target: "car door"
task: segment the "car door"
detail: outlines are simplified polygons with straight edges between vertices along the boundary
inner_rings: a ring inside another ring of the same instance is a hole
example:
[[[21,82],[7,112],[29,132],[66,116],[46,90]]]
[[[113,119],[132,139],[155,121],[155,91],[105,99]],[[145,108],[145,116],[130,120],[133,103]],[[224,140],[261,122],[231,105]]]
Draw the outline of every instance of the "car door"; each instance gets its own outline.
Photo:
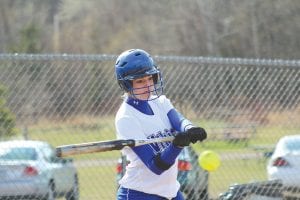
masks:
[[[72,187],[74,182],[74,170],[72,167],[71,163],[68,162],[64,159],[57,157],[53,148],[49,146],[44,152],[45,156],[45,158],[49,164],[49,172],[51,173],[54,180],[55,187],[57,192],[65,192],[69,191]]]

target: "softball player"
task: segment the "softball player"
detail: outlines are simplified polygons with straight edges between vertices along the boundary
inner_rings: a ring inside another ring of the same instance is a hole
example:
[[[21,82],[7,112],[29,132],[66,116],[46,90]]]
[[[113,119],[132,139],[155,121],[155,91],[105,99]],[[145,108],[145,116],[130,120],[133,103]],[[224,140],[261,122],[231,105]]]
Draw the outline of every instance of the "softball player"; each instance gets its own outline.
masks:
[[[155,143],[131,148],[126,146],[122,151],[122,154],[127,156],[129,164],[126,168],[126,172],[123,178],[119,182],[120,186],[117,195],[117,200],[158,200],[165,199],[184,200],[183,196],[179,190],[180,185],[177,179],[177,158],[183,147],[195,142],[204,140],[207,134],[203,128],[193,126],[191,122],[183,117],[173,106],[169,99],[162,95],[163,89],[163,81],[160,71],[149,54],[143,50],[139,49],[134,49],[123,52],[117,59],[115,66],[115,72],[117,80],[121,88],[125,93],[123,102],[116,115],[115,122],[118,139],[146,139],[170,136],[176,136],[172,142]]]

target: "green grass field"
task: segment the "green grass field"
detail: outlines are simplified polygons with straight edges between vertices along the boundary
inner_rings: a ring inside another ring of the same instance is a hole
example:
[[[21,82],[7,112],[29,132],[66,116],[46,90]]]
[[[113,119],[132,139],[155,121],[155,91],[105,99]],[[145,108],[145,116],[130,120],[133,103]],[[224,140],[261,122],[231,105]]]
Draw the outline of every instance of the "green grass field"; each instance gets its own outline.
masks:
[[[210,149],[215,151],[221,155],[222,159],[221,167],[217,171],[210,173],[209,184],[209,189],[211,197],[216,197],[221,193],[226,191],[233,183],[247,183],[253,181],[257,181],[266,180],[266,160],[261,155],[262,152],[253,151],[255,146],[273,146],[279,138],[283,135],[299,133],[299,129],[287,129],[283,127],[257,127],[256,133],[246,146],[244,143],[231,143],[224,141],[219,141],[207,140],[203,143],[193,145],[194,149],[200,154],[202,150]],[[41,123],[28,127],[28,135],[29,139],[44,140],[55,146],[66,144],[78,143],[103,140],[115,139],[113,123],[111,118],[103,119],[91,119],[80,121],[54,123],[46,122]],[[80,199],[114,199],[116,191],[116,174],[115,163],[120,154],[119,150],[110,152],[73,156],[75,163],[80,163],[78,168],[80,185]],[[208,130],[214,124],[218,122],[204,122],[202,126]]]

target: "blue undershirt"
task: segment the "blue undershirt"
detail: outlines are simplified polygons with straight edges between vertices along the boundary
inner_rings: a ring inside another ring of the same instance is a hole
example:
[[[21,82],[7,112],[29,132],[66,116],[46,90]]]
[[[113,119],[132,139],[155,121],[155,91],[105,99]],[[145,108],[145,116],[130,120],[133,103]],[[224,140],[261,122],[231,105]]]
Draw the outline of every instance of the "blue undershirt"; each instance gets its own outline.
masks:
[[[149,101],[144,100],[140,100],[129,97],[128,98],[126,102],[128,104],[134,107],[134,108],[147,115],[154,115],[154,113],[151,107],[148,102]]]

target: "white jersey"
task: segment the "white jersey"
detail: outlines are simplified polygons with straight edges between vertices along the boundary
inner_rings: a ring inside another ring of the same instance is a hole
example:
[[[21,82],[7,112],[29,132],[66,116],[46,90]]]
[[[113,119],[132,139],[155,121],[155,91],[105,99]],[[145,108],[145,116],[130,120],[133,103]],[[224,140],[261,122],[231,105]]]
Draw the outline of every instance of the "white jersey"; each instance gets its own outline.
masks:
[[[153,115],[144,114],[144,113],[138,110],[124,101],[118,111],[116,117],[115,122],[117,133],[117,139],[146,139],[166,136],[171,135],[172,127],[167,115],[170,110],[174,108],[170,101],[163,95],[156,99],[148,102],[153,112]],[[180,185],[177,179],[177,160],[170,168],[159,175],[155,174],[148,168],[131,148],[126,147],[122,150],[122,154],[127,156],[127,158],[130,162],[126,169],[126,173],[119,183],[123,187],[143,192],[145,193],[158,195],[167,198],[171,198],[175,197],[179,189]],[[163,151],[171,142],[167,142],[165,143],[161,143],[151,144],[151,147],[156,154]],[[132,103],[139,103],[137,100]]]

